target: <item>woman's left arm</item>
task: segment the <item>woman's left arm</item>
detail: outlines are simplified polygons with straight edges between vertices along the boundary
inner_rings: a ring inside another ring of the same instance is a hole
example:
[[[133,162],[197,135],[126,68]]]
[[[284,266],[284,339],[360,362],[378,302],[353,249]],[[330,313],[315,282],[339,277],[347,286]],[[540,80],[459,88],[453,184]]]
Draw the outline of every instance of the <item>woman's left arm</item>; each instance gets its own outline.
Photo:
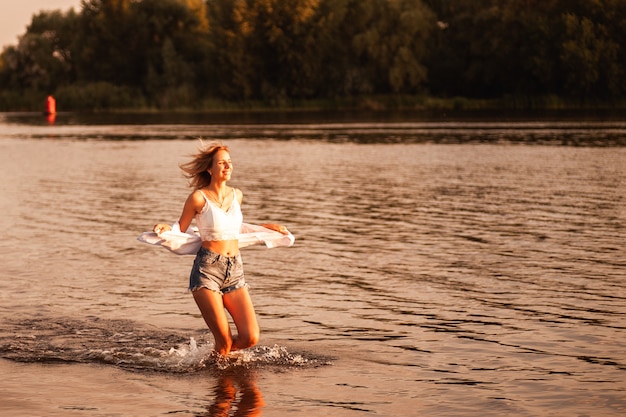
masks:
[[[289,232],[288,230],[285,226],[278,224],[270,223],[267,223],[259,225],[268,229],[276,231],[286,235],[290,233]]]

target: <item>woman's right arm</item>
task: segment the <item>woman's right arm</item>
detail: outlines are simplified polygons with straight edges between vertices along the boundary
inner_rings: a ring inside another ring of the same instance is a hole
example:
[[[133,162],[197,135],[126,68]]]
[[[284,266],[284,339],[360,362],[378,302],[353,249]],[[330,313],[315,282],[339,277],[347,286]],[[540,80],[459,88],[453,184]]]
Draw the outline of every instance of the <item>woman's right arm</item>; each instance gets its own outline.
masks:
[[[186,231],[190,225],[197,212],[201,211],[204,205],[204,200],[199,191],[195,191],[190,194],[186,200],[180,217],[178,221],[180,229],[180,231]],[[154,226],[153,231],[159,234],[170,230],[173,228],[168,224],[159,223]]]

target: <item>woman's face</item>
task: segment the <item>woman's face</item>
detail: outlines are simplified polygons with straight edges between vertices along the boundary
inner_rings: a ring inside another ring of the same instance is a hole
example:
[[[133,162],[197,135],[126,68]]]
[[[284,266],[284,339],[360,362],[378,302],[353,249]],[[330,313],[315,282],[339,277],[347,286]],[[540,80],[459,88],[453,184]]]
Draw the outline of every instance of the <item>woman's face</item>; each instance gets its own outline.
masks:
[[[226,181],[230,179],[232,174],[233,167],[229,152],[225,150],[219,150],[214,156],[212,165],[210,169],[208,170],[212,178],[219,181]]]

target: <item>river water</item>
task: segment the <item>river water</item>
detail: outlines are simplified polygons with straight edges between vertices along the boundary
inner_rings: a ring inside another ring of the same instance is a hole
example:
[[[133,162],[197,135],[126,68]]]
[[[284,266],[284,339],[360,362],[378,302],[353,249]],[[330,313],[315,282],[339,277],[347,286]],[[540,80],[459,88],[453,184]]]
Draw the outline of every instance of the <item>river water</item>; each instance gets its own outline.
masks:
[[[0,415],[7,416],[329,416],[620,416],[626,414],[626,328],[625,229],[626,123],[617,118],[535,117],[522,118],[322,115],[87,115],[59,114],[54,122],[33,114],[0,114],[0,269]],[[189,191],[177,165],[197,149],[198,139],[222,141],[230,147],[235,167],[231,184],[244,190],[244,221],[255,223],[270,221],[286,224],[297,240],[293,248],[245,248],[242,253],[262,332],[260,345],[219,362],[210,354],[213,342],[186,287],[193,257],[175,255],[135,239],[157,221],[175,222]]]

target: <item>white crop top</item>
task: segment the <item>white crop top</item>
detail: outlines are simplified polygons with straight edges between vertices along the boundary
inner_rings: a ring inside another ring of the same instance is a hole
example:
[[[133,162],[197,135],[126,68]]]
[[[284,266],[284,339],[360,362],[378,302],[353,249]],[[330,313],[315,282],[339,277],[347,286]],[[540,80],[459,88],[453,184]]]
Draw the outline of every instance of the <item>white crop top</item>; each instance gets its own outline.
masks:
[[[234,188],[231,188],[233,192],[233,200],[230,208],[226,211],[221,208],[207,197],[200,189],[200,191],[205,200],[205,204],[201,212],[196,214],[195,219],[202,241],[210,241],[237,240],[240,233],[243,221],[243,217],[239,203]]]

